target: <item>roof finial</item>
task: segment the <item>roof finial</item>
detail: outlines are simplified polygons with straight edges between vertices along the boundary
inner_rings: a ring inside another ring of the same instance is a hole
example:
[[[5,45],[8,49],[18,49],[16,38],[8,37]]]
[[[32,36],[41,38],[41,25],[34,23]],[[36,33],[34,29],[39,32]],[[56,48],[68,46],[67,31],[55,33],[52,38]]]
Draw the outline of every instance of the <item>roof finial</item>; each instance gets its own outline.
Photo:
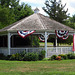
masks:
[[[34,10],[34,13],[39,13],[40,10],[36,7]]]

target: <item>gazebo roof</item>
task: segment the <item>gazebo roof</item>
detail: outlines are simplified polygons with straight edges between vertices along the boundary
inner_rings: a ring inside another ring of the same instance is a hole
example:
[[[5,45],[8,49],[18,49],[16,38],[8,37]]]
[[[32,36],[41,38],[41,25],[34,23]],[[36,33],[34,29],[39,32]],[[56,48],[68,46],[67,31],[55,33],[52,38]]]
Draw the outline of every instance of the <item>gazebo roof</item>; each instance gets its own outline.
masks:
[[[6,31],[9,32],[14,32],[20,30],[25,30],[23,31],[28,30],[44,31],[48,31],[55,32],[55,30],[63,30],[74,31],[74,29],[73,29],[58,22],[49,18],[49,17],[43,15],[39,13],[35,13],[25,18],[10,25],[0,30],[0,32]]]

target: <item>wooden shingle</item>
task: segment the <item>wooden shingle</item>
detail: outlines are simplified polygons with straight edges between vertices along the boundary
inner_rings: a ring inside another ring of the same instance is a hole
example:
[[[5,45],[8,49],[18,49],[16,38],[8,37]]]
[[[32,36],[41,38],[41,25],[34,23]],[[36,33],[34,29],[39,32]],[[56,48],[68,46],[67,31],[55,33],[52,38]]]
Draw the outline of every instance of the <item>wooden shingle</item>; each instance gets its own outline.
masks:
[[[9,32],[13,31],[24,30],[32,30],[41,31],[39,30],[44,31],[51,31],[55,32],[55,30],[64,30],[73,31],[75,30],[71,28],[56,21],[51,19],[50,18],[39,13],[36,13],[32,14],[32,15],[25,18],[10,25],[0,30],[0,32],[7,31],[11,31]]]

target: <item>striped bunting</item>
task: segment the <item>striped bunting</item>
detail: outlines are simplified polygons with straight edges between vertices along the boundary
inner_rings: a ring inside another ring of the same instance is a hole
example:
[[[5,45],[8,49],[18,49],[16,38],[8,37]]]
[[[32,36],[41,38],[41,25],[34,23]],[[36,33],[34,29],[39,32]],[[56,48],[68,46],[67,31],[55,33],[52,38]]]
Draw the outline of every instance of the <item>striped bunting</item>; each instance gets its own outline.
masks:
[[[69,31],[65,31],[57,30],[55,32],[57,36],[58,37],[64,40],[65,40],[69,37],[68,34]]]
[[[23,38],[28,37],[26,36],[30,35],[36,31],[29,30],[31,31],[18,31],[18,34]]]

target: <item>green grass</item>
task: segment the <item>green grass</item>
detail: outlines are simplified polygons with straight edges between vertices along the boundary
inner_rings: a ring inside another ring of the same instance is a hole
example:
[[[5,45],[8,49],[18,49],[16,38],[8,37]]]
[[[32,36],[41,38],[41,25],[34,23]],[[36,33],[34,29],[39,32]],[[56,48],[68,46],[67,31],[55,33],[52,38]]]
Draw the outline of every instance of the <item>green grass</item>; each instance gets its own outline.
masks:
[[[0,75],[75,75],[75,60],[68,60],[54,61],[29,61],[31,62],[25,61],[12,61],[0,60]]]
[[[71,45],[65,44],[59,44],[59,46],[73,46],[73,42]],[[53,43],[49,42],[47,42],[47,46],[50,47],[48,46],[53,46]],[[45,43],[44,42],[40,42],[40,46],[43,47]]]

